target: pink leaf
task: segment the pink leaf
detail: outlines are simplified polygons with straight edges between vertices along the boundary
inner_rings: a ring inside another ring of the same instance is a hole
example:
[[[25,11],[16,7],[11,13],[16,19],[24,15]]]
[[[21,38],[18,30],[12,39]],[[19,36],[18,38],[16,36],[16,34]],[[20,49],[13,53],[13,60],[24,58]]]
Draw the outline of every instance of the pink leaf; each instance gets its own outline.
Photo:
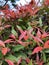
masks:
[[[29,63],[30,61],[30,59],[28,58],[26,58],[26,62]]]
[[[11,25],[6,25],[3,27],[7,28],[11,27]]]
[[[23,46],[25,46],[24,42],[23,42],[19,40],[16,41]]]
[[[43,45],[44,42],[38,37],[36,35],[36,38],[33,34],[29,33],[29,36],[33,38],[35,41],[35,42],[39,43],[40,41]]]
[[[12,33],[9,37],[15,40],[16,38]]]
[[[49,36],[49,34],[45,32],[42,34],[42,38],[44,38],[48,36]]]
[[[32,42],[24,42],[20,40],[17,40],[17,41],[20,45],[25,46],[23,47],[30,45],[28,44],[32,44]]]
[[[19,40],[20,40],[25,37],[25,36],[27,33],[27,31],[25,31],[19,36]]]
[[[42,35],[41,34],[40,30],[38,28],[37,35],[40,39]]]
[[[28,40],[29,36],[27,34],[25,37],[24,35],[24,40]]]
[[[44,47],[45,48],[49,48],[49,40],[45,42]]]
[[[39,46],[40,47],[36,47],[33,51],[32,54],[38,53],[38,52],[42,51],[43,48]]]
[[[29,33],[30,35],[33,30],[34,29],[32,29],[31,28],[28,32],[26,31],[21,32],[21,36],[20,34],[19,39],[20,40],[24,38],[24,40],[27,40],[29,37]]]
[[[3,55],[7,55],[5,54],[10,51],[9,48],[5,48],[7,47],[1,49]]]
[[[8,39],[4,41],[4,43],[8,43],[13,42],[12,39]]]
[[[5,46],[4,42],[0,40],[0,46],[6,47]]]
[[[10,60],[6,60],[6,62],[10,65],[14,65],[14,63]]]
[[[34,37],[34,39],[37,43],[41,42],[43,44],[44,43],[40,38],[36,37]]]

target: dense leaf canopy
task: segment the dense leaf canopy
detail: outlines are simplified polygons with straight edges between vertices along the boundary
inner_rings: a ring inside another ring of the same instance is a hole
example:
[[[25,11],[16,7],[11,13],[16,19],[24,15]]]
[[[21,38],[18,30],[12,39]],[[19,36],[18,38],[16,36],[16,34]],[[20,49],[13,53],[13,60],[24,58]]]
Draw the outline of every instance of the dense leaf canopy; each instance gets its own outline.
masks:
[[[20,4],[22,6],[17,5],[13,5],[15,9],[16,10],[10,9],[10,6],[6,3],[5,5],[1,6],[0,7],[0,65],[49,65],[49,0],[43,0],[40,7],[39,5],[38,7],[38,5],[40,1],[40,0],[36,3],[36,2],[35,0],[31,0],[31,1],[30,3],[23,6]],[[12,4],[14,1],[15,0],[11,0]],[[6,0],[7,2],[9,1],[7,0]]]

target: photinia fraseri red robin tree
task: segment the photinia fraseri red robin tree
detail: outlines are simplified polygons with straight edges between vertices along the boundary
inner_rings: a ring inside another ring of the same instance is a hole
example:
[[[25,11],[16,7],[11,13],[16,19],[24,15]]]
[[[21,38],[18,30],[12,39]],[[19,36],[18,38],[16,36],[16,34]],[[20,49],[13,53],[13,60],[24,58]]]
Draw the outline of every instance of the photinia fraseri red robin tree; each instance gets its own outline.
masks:
[[[1,59],[0,64],[3,65],[44,65],[42,64],[46,65],[49,64],[49,6],[48,2],[49,2],[48,0],[44,0],[41,4],[41,6],[38,6],[39,2],[37,3],[36,4],[35,0],[31,0],[31,1],[30,3],[23,6],[21,4],[21,7],[17,5],[18,6],[15,6],[16,11],[10,10],[8,5],[6,5],[0,8],[0,12],[2,12],[2,14],[0,14],[0,61]]]

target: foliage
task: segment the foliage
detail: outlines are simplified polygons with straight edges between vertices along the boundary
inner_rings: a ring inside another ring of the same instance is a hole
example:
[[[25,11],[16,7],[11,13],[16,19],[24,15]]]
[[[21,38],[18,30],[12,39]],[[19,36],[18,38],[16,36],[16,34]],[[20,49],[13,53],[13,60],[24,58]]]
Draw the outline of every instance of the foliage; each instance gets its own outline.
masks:
[[[15,7],[17,11],[10,10],[8,6],[9,5],[6,5],[0,9],[0,13],[1,12],[5,15],[0,14],[0,65],[48,65],[49,63],[49,0],[45,0],[43,1],[41,6],[38,6],[38,2],[37,4],[34,0],[30,0],[32,1],[27,5],[19,7],[20,6],[15,6]]]

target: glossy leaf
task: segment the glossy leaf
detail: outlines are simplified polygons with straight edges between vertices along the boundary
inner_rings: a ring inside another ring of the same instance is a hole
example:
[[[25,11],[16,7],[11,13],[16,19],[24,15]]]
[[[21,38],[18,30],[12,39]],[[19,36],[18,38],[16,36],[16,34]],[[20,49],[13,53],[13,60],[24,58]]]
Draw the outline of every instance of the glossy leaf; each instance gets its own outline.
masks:
[[[43,48],[41,47],[37,47],[33,50],[32,54],[38,53],[38,52],[42,51]]]

